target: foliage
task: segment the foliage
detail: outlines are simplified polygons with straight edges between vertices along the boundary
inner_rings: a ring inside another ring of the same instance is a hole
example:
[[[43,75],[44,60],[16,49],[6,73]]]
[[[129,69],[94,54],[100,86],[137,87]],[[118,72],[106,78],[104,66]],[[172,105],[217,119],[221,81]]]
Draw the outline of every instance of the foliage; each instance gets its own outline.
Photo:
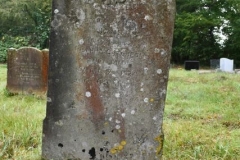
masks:
[[[240,51],[238,38],[240,34],[239,25],[239,13],[240,15],[239,9],[240,1],[228,0],[219,0],[215,1],[211,0],[176,0],[177,6],[174,39],[173,44],[172,61],[175,63],[181,63],[185,60],[194,59],[199,60],[205,64],[209,64],[209,60],[224,57],[236,59],[240,58],[239,54],[236,54]],[[228,39],[220,43],[221,37],[218,35],[225,35]]]
[[[23,7],[25,12],[28,16],[34,23],[34,27],[36,27],[31,31],[32,33],[32,38],[31,36],[33,43],[40,45],[36,47],[43,48],[49,47],[48,46],[48,39],[50,28],[50,15],[51,11],[50,0],[40,0],[42,1],[37,1],[30,3],[29,2],[25,3]]]
[[[240,27],[239,29],[240,23],[240,3],[239,1],[235,2],[234,0],[231,0],[236,3],[232,3],[226,11],[228,14],[228,21],[229,25],[224,28],[224,32],[228,37],[228,41],[225,42],[224,55],[233,59],[238,63],[236,64],[240,64],[240,43],[239,39],[240,35]]]
[[[240,1],[232,0],[176,0],[177,6],[174,37],[173,43],[172,58],[172,63],[182,63],[186,60],[193,59],[200,60],[202,64],[208,65],[210,59],[217,59],[223,57],[234,59],[235,63],[240,67],[240,40],[239,42],[240,31],[239,27],[240,23]],[[25,37],[29,46],[36,47],[41,49],[48,48],[51,8],[51,0],[40,0],[36,1],[28,0],[0,0],[0,40],[7,35],[13,37],[13,39],[17,37]],[[6,59],[6,54],[5,50],[19,42],[7,43],[1,41],[0,48],[0,62],[4,62]],[[218,35],[224,35],[227,39],[224,41],[220,42],[222,38]]]
[[[24,46],[28,46],[28,44],[30,39],[29,35],[27,38],[27,36],[23,37],[20,36],[14,37],[6,35],[3,35],[1,40],[0,41],[0,62],[5,63],[7,59],[7,50],[10,48],[19,48]]]
[[[3,91],[4,95],[4,96],[9,97],[16,95],[18,94],[11,93],[6,87]]]
[[[38,1],[26,0],[0,0],[0,39],[3,39],[6,35],[12,39],[26,37],[23,39],[28,40],[28,45],[42,49],[48,47],[48,38],[50,26],[50,19],[51,9],[50,0],[42,0]],[[1,49],[0,54],[3,55],[3,51],[7,48],[12,47],[11,45],[18,43],[17,41],[12,41],[12,40],[8,42],[13,42],[13,44],[4,42],[2,41],[3,49]]]

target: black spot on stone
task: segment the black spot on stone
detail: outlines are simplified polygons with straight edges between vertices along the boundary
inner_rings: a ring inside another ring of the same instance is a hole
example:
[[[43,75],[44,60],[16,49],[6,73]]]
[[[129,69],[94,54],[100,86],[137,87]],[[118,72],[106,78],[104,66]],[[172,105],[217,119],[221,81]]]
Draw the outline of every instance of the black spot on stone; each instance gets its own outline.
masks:
[[[105,131],[102,131],[102,135],[105,135]]]
[[[87,150],[83,149],[82,152],[85,152]]]
[[[89,153],[91,157],[90,159],[95,159],[96,155],[95,148],[93,147],[90,151],[89,149]]]
[[[103,150],[103,148],[100,148],[101,153]]]
[[[64,146],[62,145],[64,144],[60,143],[59,142],[58,147],[62,147],[61,148]]]

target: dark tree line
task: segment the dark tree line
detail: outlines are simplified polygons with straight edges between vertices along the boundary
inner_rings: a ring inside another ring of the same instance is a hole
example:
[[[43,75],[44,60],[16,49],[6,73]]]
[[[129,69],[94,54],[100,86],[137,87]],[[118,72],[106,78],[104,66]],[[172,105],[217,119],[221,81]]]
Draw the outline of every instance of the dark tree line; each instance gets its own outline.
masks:
[[[202,64],[209,65],[210,59],[218,59],[222,57],[230,58],[234,60],[239,67],[240,63],[240,47],[239,43],[240,29],[240,14],[239,9],[240,1],[236,0],[176,0],[177,6],[176,18],[175,23],[175,29],[173,46],[172,57],[172,62],[175,63],[182,64],[186,60],[199,60]]]
[[[218,59],[222,57],[233,59],[238,67],[240,64],[240,39],[239,41],[240,33],[240,1],[236,0],[176,0],[177,6],[174,37],[172,55],[172,63],[181,64],[186,60],[199,60],[202,64],[209,65],[209,59]],[[0,62],[6,61],[6,49],[12,47],[30,46],[37,47],[41,49],[48,48],[48,40],[50,27],[51,7],[51,0],[39,0],[35,1],[29,0],[0,0]],[[225,36],[225,40],[223,39],[221,35]]]

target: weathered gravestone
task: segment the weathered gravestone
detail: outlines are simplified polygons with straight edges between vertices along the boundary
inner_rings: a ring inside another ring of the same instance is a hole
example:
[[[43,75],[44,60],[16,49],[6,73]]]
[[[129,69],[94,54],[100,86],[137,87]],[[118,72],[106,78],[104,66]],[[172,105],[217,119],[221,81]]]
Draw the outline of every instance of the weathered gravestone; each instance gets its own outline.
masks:
[[[152,160],[161,158],[163,142],[162,121],[167,88],[169,64],[172,40],[175,4],[173,0],[53,0],[53,18],[51,23],[50,54],[49,84],[47,108],[47,113],[43,127],[43,136],[42,157],[46,159],[63,160],[61,159],[87,160],[91,159],[98,160]]]
[[[7,76],[7,88],[9,92],[13,93],[34,94],[44,95],[47,91],[47,83],[48,77],[47,79],[48,72],[47,74],[48,68],[48,50],[45,50],[41,51],[35,48],[29,47],[25,47],[18,49],[11,48],[8,50],[7,69],[8,67]]]

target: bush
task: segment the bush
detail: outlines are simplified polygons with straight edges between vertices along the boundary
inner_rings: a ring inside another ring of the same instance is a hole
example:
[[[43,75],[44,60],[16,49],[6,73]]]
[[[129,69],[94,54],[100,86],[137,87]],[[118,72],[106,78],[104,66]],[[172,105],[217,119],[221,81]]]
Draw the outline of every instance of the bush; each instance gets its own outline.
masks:
[[[6,35],[3,35],[0,40],[0,63],[5,63],[7,59],[7,50],[10,48],[17,48],[17,49],[24,46],[28,46],[29,44],[29,42],[30,38],[28,37],[23,37],[19,36],[15,37]]]
[[[3,91],[3,92],[6,97],[10,97],[18,94],[11,93],[6,87]]]

